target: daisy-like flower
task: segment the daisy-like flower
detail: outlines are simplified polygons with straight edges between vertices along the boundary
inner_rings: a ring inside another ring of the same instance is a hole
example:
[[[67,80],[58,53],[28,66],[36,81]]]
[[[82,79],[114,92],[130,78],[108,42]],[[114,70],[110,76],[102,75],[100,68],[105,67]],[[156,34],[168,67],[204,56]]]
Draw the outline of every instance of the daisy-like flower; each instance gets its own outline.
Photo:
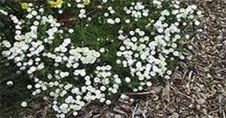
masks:
[[[27,101],[26,103],[25,101],[21,103],[22,108],[23,107],[27,107]]]
[[[100,0],[91,5],[92,0],[46,0],[46,2],[40,5],[35,2],[26,3],[24,2],[20,3],[22,9],[27,11],[20,17],[12,14],[0,9],[0,15],[8,16],[12,21],[14,29],[10,34],[15,34],[12,38],[7,36],[7,32],[0,32],[0,50],[1,54],[5,59],[12,60],[19,69],[20,72],[26,72],[33,81],[33,85],[27,85],[27,89],[32,91],[32,95],[42,95],[44,100],[49,100],[52,102],[51,107],[56,113],[56,118],[65,118],[68,113],[73,113],[74,117],[78,115],[80,110],[89,102],[94,100],[108,105],[112,104],[111,97],[124,89],[136,92],[143,91],[152,85],[152,80],[159,77],[169,79],[172,74],[170,61],[174,62],[178,59],[184,59],[185,57],[181,49],[181,43],[184,38],[190,38],[187,31],[183,30],[183,26],[191,25],[193,24],[199,26],[200,22],[196,19],[195,13],[197,8],[194,6],[181,7],[179,0],[154,0],[151,2],[145,2],[141,0],[121,2],[119,5],[117,0]],[[28,102],[22,102],[20,106],[24,107],[28,106]],[[122,94],[120,99],[128,99],[128,96]],[[7,81],[7,85],[13,85],[13,81]],[[100,32],[103,30],[109,30],[106,32]],[[102,27],[95,27],[100,24]],[[58,9],[48,9],[49,7]],[[97,28],[103,28],[101,31]],[[97,14],[96,10],[100,11]]]

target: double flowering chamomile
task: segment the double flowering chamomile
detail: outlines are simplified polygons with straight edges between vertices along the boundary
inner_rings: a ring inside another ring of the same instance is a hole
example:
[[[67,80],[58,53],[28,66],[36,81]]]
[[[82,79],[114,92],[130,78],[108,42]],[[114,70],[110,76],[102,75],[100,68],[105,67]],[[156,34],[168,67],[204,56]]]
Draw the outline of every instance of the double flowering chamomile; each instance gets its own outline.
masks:
[[[177,0],[138,0],[134,1],[126,0],[93,0],[46,0],[46,3],[37,2],[25,3],[20,3],[22,9],[27,10],[19,17],[0,8],[0,15],[8,18],[13,23],[11,33],[0,31],[0,50],[1,54],[5,59],[15,63],[14,65],[18,67],[18,72],[26,73],[30,78],[33,84],[25,86],[32,92],[32,95],[40,95],[46,100],[51,101],[51,107],[56,113],[56,118],[64,118],[71,113],[75,116],[78,115],[80,110],[90,101],[98,101],[105,104],[110,105],[112,96],[122,91],[129,90],[135,92],[143,91],[152,85],[153,79],[160,78],[170,79],[172,72],[172,68],[177,60],[184,59],[183,44],[181,43],[185,38],[189,39],[191,32],[184,30],[191,25],[200,25],[200,23],[196,18],[198,14],[195,5],[184,6]],[[10,80],[5,84],[12,86],[14,81]],[[28,106],[27,102],[22,102],[20,106],[24,107]],[[122,95],[121,99],[127,99],[127,95]],[[48,7],[55,8],[61,9],[51,9]],[[14,33],[14,36],[7,36]]]

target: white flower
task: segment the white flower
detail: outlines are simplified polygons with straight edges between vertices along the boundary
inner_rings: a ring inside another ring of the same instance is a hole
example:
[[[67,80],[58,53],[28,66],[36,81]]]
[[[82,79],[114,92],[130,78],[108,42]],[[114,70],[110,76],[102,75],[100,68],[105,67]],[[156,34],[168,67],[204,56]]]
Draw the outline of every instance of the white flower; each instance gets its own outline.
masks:
[[[126,19],[125,22],[125,23],[129,24],[131,22],[130,19]]]
[[[120,98],[123,99],[128,99],[128,96],[124,94],[121,94]]]
[[[83,76],[87,75],[86,74],[86,73],[85,69],[84,69],[80,71],[80,75]]]
[[[32,87],[32,85],[27,85],[27,89],[31,89]]]
[[[151,85],[152,87],[152,83],[151,82],[147,82],[146,85],[150,87]]]
[[[0,13],[2,13],[2,14],[7,16],[8,14],[8,12],[1,9],[0,8]]]
[[[5,39],[2,43],[6,48],[10,48],[11,46],[10,42],[6,40]]]
[[[111,104],[111,101],[110,100],[106,100],[106,104],[109,105]]]
[[[102,0],[103,3],[105,3],[109,0]]]
[[[200,25],[200,22],[197,20],[195,20],[195,25],[198,26]]]
[[[70,28],[68,31],[69,33],[73,33],[74,31],[74,30]]]
[[[27,107],[27,101],[26,103],[25,101],[21,103],[22,108],[23,107]]]
[[[79,88],[74,88],[70,91],[75,94],[79,94],[80,92]]]
[[[107,19],[107,23],[111,24],[115,24],[115,21],[112,19]]]
[[[64,38],[63,46],[67,46],[71,43],[71,39],[69,38],[65,39]]]
[[[77,116],[78,114],[75,110],[73,113],[73,116]]]
[[[13,85],[13,82],[11,81],[7,81],[6,85],[7,84],[9,86]]]
[[[26,17],[29,19],[33,18],[33,15],[32,14],[28,14]]]
[[[38,15],[37,14],[37,11],[33,11],[30,13],[34,16]]]
[[[125,80],[128,84],[129,83],[131,82],[131,79],[128,77],[126,77]]]
[[[101,91],[105,91],[106,89],[106,87],[105,86],[101,86],[100,89]]]
[[[119,78],[115,78],[115,81],[117,84],[121,84],[121,79]]]
[[[103,53],[106,51],[105,48],[100,48],[100,52]]]
[[[116,18],[115,21],[116,23],[120,23],[121,19],[120,21],[120,18]]]
[[[55,62],[61,62],[62,61],[62,57],[58,56],[55,58]]]
[[[95,83],[99,83],[100,82],[100,78],[96,77],[95,76],[94,81]]]
[[[101,102],[103,103],[106,99],[105,98],[101,98],[100,101]]]
[[[104,16],[107,17],[110,15],[108,13],[104,13]]]
[[[63,10],[59,9],[61,10],[58,10],[58,13],[61,14],[63,13]]]

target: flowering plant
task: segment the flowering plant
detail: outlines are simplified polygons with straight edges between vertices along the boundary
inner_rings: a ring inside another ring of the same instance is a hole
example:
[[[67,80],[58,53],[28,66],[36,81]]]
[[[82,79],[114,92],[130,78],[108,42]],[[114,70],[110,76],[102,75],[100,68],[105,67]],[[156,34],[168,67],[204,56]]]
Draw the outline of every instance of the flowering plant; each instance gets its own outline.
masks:
[[[134,1],[124,0],[60,0],[32,1],[27,0],[19,3],[21,14],[14,14],[13,10],[6,9],[7,6],[0,7],[0,20],[4,23],[4,19],[8,19],[12,22],[9,28],[11,33],[7,35],[8,28],[1,26],[0,35],[1,55],[9,61],[12,60],[18,68],[18,70],[26,73],[34,83],[33,85],[27,85],[27,88],[33,90],[32,95],[42,95],[46,99],[52,101],[51,107],[56,111],[56,117],[64,118],[72,110],[75,117],[78,113],[87,102],[97,100],[108,105],[111,105],[111,97],[116,94],[126,91],[130,91],[137,92],[142,91],[151,86],[154,79],[170,79],[173,67],[178,60],[183,60],[185,57],[183,53],[185,48],[183,42],[189,38],[189,33],[194,25],[200,24],[196,17],[202,14],[197,9],[195,5],[187,5],[182,3],[177,0],[155,0],[151,1],[145,0],[138,0]],[[21,102],[23,107],[27,106],[27,102]]]

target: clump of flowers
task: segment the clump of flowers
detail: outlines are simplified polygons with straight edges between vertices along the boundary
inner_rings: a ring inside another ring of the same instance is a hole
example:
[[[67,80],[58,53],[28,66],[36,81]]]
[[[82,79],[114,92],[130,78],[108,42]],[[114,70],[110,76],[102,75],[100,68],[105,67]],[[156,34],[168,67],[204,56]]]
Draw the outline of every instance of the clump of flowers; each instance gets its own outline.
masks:
[[[170,79],[173,67],[178,60],[183,60],[185,57],[183,53],[185,48],[182,41],[189,38],[189,32],[193,30],[192,26],[201,24],[196,18],[202,13],[197,11],[196,5],[185,5],[176,0],[167,0],[141,1],[133,2],[127,1],[105,0],[96,1],[86,0],[48,0],[47,3],[35,2],[29,2],[19,3],[23,12],[22,16],[18,16],[12,12],[0,9],[0,16],[6,17],[13,22],[10,28],[14,37],[6,33],[6,28],[0,31],[0,37],[1,55],[10,61],[11,60],[15,63],[19,70],[27,73],[34,84],[25,85],[32,90],[32,95],[40,95],[52,102],[51,106],[56,113],[56,117],[63,118],[70,113],[76,116],[85,104],[95,100],[108,105],[112,103],[111,98],[113,95],[118,94],[122,91],[131,91],[135,92],[144,91],[151,86],[153,79]],[[22,107],[29,105],[25,101],[21,103]],[[7,85],[13,85],[11,81]],[[72,18],[77,20],[71,20]]]
[[[134,20],[138,20],[137,19],[142,17],[146,17],[150,14],[147,13],[149,13],[149,9],[145,9],[145,7],[142,2],[135,2],[137,3],[133,2],[132,1],[131,6],[128,7],[124,7],[124,12],[125,10],[126,14],[131,14],[131,16],[137,18]]]

